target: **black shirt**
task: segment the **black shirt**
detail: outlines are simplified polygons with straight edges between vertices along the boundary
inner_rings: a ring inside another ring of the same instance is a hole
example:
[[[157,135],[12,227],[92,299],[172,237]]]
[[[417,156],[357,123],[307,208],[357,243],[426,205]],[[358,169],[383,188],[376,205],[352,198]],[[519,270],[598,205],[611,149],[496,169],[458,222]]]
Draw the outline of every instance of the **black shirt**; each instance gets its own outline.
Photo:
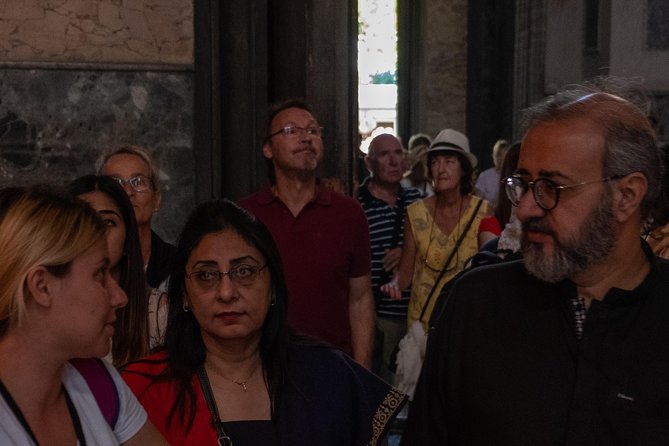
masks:
[[[164,241],[153,231],[151,233],[151,253],[146,273],[147,281],[150,287],[156,288],[169,276],[171,272],[176,251],[176,247]]]
[[[581,340],[577,339],[570,299],[576,295],[576,286],[568,280],[552,285],[528,275],[521,261],[481,267],[463,275],[452,289],[443,317],[429,336],[426,358],[402,440],[402,445],[507,445],[669,444],[669,262],[650,256],[651,271],[638,288],[631,291],[611,289],[603,301],[593,301],[587,312]]]

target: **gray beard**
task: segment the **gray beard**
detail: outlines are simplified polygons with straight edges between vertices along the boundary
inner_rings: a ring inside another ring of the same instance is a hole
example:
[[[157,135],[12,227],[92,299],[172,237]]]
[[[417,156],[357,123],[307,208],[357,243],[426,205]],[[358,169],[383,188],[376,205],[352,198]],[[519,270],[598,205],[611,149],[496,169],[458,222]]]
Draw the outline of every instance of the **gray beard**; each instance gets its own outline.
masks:
[[[541,219],[533,219],[523,223],[522,249],[525,266],[529,273],[546,282],[553,283],[569,278],[591,266],[600,262],[611,252],[616,240],[616,227],[612,207],[612,194],[608,191],[604,191],[602,200],[583,223],[578,231],[579,235],[568,239],[562,242],[557,239],[546,222]],[[541,244],[528,243],[526,236],[528,230],[550,233],[554,241],[554,251],[552,255],[548,256],[543,253]]]

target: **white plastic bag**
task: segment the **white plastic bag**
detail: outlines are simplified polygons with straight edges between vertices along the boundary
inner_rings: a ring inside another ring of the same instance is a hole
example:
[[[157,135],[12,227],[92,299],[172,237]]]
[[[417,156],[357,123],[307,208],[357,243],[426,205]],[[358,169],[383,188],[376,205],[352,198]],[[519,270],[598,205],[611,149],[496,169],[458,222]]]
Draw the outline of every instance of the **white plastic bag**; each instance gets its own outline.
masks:
[[[425,354],[427,339],[427,335],[420,321],[415,321],[411,326],[406,334],[400,341],[396,360],[397,368],[395,373],[394,386],[400,391],[406,394],[412,399],[420,373]]]

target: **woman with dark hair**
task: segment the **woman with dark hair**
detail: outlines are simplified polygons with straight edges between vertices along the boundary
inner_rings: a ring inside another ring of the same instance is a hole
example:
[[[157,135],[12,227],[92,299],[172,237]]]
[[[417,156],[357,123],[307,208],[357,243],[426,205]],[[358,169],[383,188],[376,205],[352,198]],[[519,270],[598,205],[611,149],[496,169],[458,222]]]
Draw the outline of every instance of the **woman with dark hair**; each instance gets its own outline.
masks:
[[[112,178],[103,176],[87,175],[74,180],[67,186],[70,193],[88,203],[101,217],[107,226],[106,236],[110,255],[110,267],[112,276],[122,288],[128,297],[129,301],[127,306],[118,312],[111,352],[112,362],[117,367],[147,355],[150,350],[161,343],[166,323],[166,294],[147,288],[142,259],[136,221],[132,205],[122,187]]]
[[[506,194],[506,187],[500,187],[498,191],[497,204],[494,214],[498,221],[501,228],[504,229],[507,224],[511,221],[514,207]],[[500,183],[503,183],[505,179],[513,174],[516,170],[518,163],[521,143],[518,141],[509,146],[503,159],[500,171]]]
[[[452,129],[445,129],[435,138],[427,153],[429,176],[433,185],[434,195],[414,203],[407,208],[407,222],[400,265],[392,281],[382,286],[382,291],[399,300],[402,291],[412,284],[408,313],[408,326],[420,320],[425,330],[437,296],[442,286],[463,269],[466,261],[477,252],[480,245],[485,242],[479,227],[482,220],[489,212],[488,202],[472,195],[473,189],[473,172],[478,159],[470,152],[467,136]]]
[[[411,397],[419,376],[425,350],[427,326],[439,294],[445,284],[463,270],[468,259],[475,255],[479,248],[490,237],[490,231],[482,226],[482,222],[490,210],[488,202],[473,195],[473,172],[478,159],[470,152],[467,136],[452,129],[444,129],[437,135],[427,152],[427,162],[434,195],[407,206],[403,246],[399,266],[392,281],[382,286],[380,290],[394,299],[400,299],[402,291],[411,284],[411,294],[408,307],[408,332],[398,345],[397,364],[394,383],[398,389]]]
[[[190,216],[181,234],[169,286],[169,317],[164,351],[129,365],[122,374],[148,412],[150,418],[171,444],[190,445],[225,443],[224,437],[236,444],[337,445],[379,444],[392,420],[406,398],[338,350],[293,336],[286,325],[288,297],[280,256],[269,231],[254,216],[228,200],[202,203]]]

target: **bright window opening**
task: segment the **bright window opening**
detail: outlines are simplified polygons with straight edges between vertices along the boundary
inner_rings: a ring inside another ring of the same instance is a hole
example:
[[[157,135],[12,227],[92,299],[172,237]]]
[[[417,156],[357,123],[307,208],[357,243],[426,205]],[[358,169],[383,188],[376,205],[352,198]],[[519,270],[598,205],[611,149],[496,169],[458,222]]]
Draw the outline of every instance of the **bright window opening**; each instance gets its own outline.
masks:
[[[397,0],[358,0],[358,89],[359,119],[359,131],[361,135],[361,143],[360,150],[366,154],[369,143],[376,135],[383,133],[390,133],[396,136],[397,122]]]

